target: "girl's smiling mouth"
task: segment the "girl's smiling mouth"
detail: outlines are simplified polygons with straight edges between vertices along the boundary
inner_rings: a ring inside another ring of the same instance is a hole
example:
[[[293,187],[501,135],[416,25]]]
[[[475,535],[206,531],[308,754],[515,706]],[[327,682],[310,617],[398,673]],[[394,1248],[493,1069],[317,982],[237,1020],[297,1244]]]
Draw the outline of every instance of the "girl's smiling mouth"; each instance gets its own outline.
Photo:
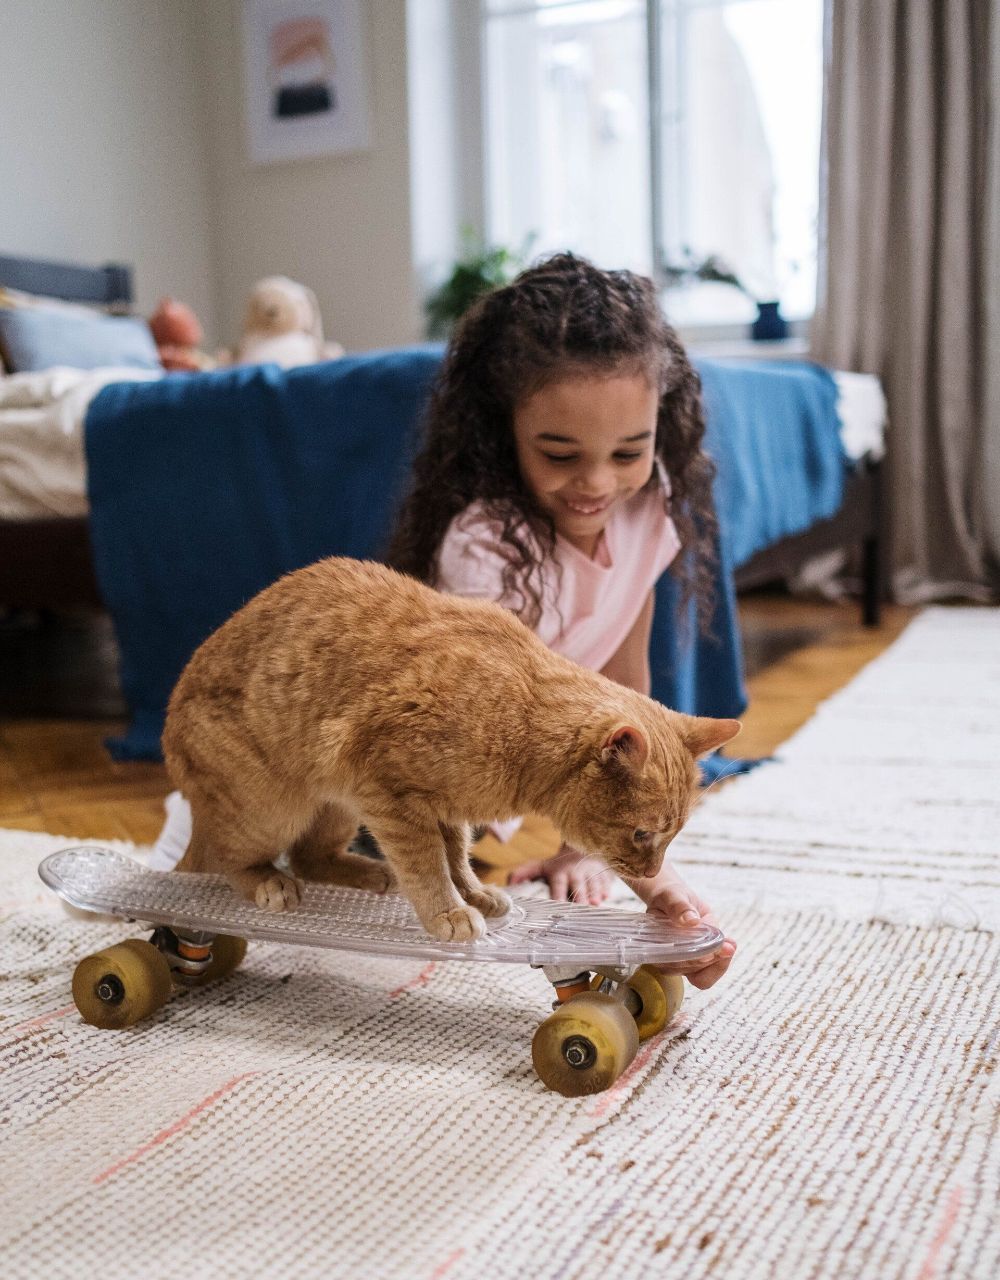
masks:
[[[563,501],[570,510],[577,514],[587,516],[597,515],[609,509],[615,500],[615,495],[599,500],[586,500],[564,497]]]

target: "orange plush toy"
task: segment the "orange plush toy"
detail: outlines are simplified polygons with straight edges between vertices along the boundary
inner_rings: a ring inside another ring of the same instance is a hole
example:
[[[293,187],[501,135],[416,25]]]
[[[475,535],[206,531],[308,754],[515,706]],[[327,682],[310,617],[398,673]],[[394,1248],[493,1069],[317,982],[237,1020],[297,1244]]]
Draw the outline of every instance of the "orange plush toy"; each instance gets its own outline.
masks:
[[[215,368],[215,361],[197,348],[203,338],[203,330],[193,310],[188,305],[171,298],[162,298],[148,322],[158,349],[159,356],[164,369],[171,371],[200,371]]]

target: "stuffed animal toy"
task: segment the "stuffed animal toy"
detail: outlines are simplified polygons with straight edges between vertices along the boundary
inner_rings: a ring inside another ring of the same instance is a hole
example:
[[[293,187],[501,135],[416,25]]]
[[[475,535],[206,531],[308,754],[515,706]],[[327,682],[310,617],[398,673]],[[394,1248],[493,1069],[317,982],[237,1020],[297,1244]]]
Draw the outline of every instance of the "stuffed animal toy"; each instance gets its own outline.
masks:
[[[198,349],[204,335],[196,314],[189,306],[172,298],[166,297],[161,299],[156,310],[148,320],[163,368],[172,371],[200,371],[215,368],[215,361]]]
[[[283,276],[273,276],[261,280],[254,286],[249,299],[243,333],[235,354],[235,364],[275,363],[286,368],[337,358],[345,353],[339,344],[325,342],[317,299],[312,290]]]

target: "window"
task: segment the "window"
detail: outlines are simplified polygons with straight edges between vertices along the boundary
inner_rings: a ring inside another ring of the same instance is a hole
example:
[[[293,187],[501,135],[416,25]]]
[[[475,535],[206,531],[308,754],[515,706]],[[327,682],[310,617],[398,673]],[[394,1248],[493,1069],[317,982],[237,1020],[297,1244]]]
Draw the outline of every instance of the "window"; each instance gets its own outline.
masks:
[[[584,0],[578,3],[517,4],[512,0],[494,0],[485,13],[484,68],[485,90],[484,117],[488,238],[516,247],[535,234],[535,250],[571,248],[607,265],[626,266],[648,272],[651,266],[651,218],[647,78],[647,29],[645,0]]]
[[[787,316],[808,316],[814,306],[822,64],[822,0],[484,0],[482,7],[483,114],[486,235],[489,240],[517,247],[533,235],[532,253],[570,248],[602,263],[655,274],[666,264],[718,254],[758,299],[780,298]],[[742,322],[754,311],[751,303],[732,287],[710,283],[671,291],[668,307],[674,320],[683,324]]]

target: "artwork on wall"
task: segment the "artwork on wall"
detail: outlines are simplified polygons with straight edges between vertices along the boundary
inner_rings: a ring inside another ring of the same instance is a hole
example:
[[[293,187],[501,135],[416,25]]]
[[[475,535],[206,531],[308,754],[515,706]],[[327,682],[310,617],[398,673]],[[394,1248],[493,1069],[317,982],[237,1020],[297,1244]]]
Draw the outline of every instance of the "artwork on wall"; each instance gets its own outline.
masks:
[[[369,91],[363,21],[364,0],[244,0],[245,94],[249,159],[253,164],[339,154],[366,149],[369,144]]]

